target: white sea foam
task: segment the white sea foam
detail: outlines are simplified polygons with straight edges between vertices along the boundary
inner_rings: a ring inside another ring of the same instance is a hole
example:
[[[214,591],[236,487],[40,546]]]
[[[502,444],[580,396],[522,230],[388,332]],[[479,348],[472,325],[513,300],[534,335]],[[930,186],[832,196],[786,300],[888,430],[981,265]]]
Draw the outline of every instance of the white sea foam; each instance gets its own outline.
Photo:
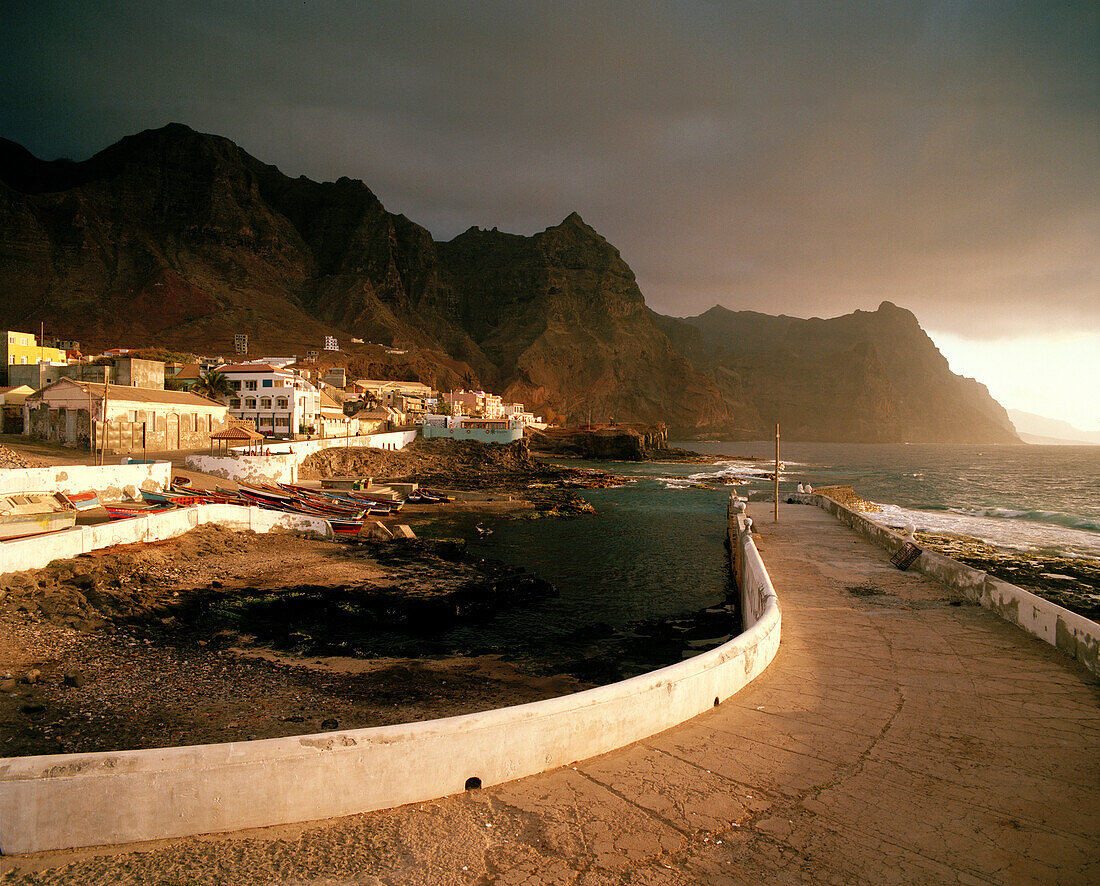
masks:
[[[694,488],[697,486],[697,482],[690,478],[686,477],[658,477],[654,479],[663,484],[664,488],[669,489],[683,489]]]
[[[914,510],[883,504],[881,513],[868,515],[875,521],[892,528],[899,528],[911,523],[920,531],[939,532],[980,538],[996,546],[1026,551],[1057,551],[1067,556],[1100,557],[1100,533],[1041,521],[1041,512],[1022,511],[1004,508],[956,509],[945,511]],[[1062,515],[1048,514],[1051,519]]]
[[[733,477],[762,477],[771,472],[767,467],[767,463],[752,461],[731,461],[715,463],[715,470],[699,472],[689,475],[689,479],[700,481],[705,481]],[[784,475],[783,470],[780,477]]]

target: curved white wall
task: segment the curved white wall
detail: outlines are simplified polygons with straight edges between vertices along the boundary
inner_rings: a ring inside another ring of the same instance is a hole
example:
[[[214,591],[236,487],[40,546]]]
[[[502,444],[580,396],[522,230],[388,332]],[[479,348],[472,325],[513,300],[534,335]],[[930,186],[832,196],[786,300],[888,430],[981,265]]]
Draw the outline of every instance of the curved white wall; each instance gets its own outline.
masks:
[[[402,449],[416,438],[417,430],[407,430],[352,437],[332,437],[313,440],[264,444],[264,448],[280,454],[248,456],[244,448],[234,448],[234,455],[193,455],[186,457],[187,468],[214,476],[245,483],[297,483],[299,466],[311,453],[330,448],[374,448],[394,450]]]
[[[746,615],[747,630],[723,646],[654,672],[576,694],[528,704],[433,721],[259,741],[135,751],[0,759],[0,852],[21,853],[76,846],[130,842],[333,817],[432,799],[463,791],[470,777],[487,786],[534,774],[622,747],[690,719],[737,692],[766,668],[778,650],[781,628],[779,607],[767,573],[749,536],[735,520],[731,532],[743,586],[753,589],[759,619]]]
[[[285,531],[303,532],[325,538],[333,537],[331,526],[325,519],[262,509],[258,507],[224,504],[196,506],[91,525],[79,526],[51,533],[0,542],[0,574],[44,567],[54,560],[71,558],[90,551],[116,545],[167,539],[181,535],[201,525],[213,523],[235,530],[260,532]],[[4,821],[0,817],[0,834]]]

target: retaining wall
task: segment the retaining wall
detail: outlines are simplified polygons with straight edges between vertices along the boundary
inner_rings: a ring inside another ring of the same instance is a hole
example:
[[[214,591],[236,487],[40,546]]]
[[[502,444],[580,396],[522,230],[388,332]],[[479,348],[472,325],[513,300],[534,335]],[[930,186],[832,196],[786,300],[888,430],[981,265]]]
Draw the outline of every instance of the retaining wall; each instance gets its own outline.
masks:
[[[8,469],[0,469],[0,494],[30,491],[62,492],[68,495],[94,491],[105,501],[139,498],[139,490],[159,491],[169,487],[171,477],[171,462],[165,461],[151,464],[109,465],[77,465]]]
[[[238,482],[251,483],[296,483],[298,479],[298,468],[311,453],[330,448],[365,448],[402,449],[418,436],[416,430],[408,430],[346,438],[333,437],[304,441],[272,443],[264,447],[280,454],[261,456],[246,456],[244,448],[231,450],[236,454],[228,456],[194,455],[187,457],[186,464],[189,469]]]
[[[740,527],[732,532],[744,583],[758,596],[759,619],[746,615],[746,631],[724,645],[668,667],[621,682],[554,699],[434,721],[257,741],[147,750],[0,759],[0,852],[22,853],[67,847],[132,842],[333,817],[428,800],[464,791],[471,777],[487,786],[538,773],[622,747],[688,720],[726,699],[762,672],[778,650],[781,626],[776,596],[750,537]]]
[[[1028,591],[930,550],[924,550],[919,558],[909,567],[961,592],[970,600],[978,603],[1031,635],[1059,648],[1082,663],[1093,674],[1100,676],[1100,625],[1093,621]],[[907,541],[902,535],[826,497],[815,493],[811,495],[793,494],[787,497],[802,503],[815,504],[832,514],[864,537],[893,554]]]
[[[114,545],[160,540],[175,537],[201,525],[213,523],[235,530],[260,532],[283,531],[304,532],[327,538],[332,537],[331,526],[323,519],[250,507],[225,504],[197,506],[74,528],[36,536],[0,542],[0,574],[44,567],[56,559],[67,559],[94,550]],[[0,812],[0,836],[4,828],[4,816]]]

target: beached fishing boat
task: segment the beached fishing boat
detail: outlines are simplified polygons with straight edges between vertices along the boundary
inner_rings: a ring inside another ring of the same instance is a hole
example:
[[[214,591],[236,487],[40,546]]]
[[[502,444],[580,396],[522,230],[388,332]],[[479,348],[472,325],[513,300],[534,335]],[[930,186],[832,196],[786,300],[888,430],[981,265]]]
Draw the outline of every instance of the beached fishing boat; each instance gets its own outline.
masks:
[[[90,492],[71,494],[62,494],[67,501],[77,510],[87,510],[99,507],[100,503],[97,492]]]
[[[61,493],[13,493],[0,497],[0,539],[10,539],[58,531],[72,526],[76,523],[77,511]]]
[[[188,494],[169,492],[149,492],[141,489],[140,493],[144,501],[151,504],[169,504],[180,507],[201,504],[214,503],[205,496],[192,493]]]
[[[105,504],[104,507],[110,519],[115,520],[160,513],[175,510],[175,506],[170,504],[138,504],[117,503],[113,504]]]

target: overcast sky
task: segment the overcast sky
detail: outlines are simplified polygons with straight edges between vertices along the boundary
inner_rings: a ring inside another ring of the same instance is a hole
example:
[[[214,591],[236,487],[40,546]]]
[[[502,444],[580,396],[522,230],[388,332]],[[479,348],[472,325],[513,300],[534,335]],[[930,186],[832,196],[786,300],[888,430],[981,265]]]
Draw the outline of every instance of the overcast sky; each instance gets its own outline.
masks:
[[[345,175],[363,179],[391,211],[403,213],[446,240],[473,224],[528,234],[555,224],[575,210],[621,250],[654,310],[685,317],[718,305],[800,316],[834,316],[889,300],[913,310],[958,371],[980,378],[1004,404],[1100,429],[1100,9],[1096,2],[675,2],[583,3],[73,2],[7,2],[0,46],[0,132],[44,158],[83,159],[129,133],[175,121],[225,136],[287,173],[326,181]]]

